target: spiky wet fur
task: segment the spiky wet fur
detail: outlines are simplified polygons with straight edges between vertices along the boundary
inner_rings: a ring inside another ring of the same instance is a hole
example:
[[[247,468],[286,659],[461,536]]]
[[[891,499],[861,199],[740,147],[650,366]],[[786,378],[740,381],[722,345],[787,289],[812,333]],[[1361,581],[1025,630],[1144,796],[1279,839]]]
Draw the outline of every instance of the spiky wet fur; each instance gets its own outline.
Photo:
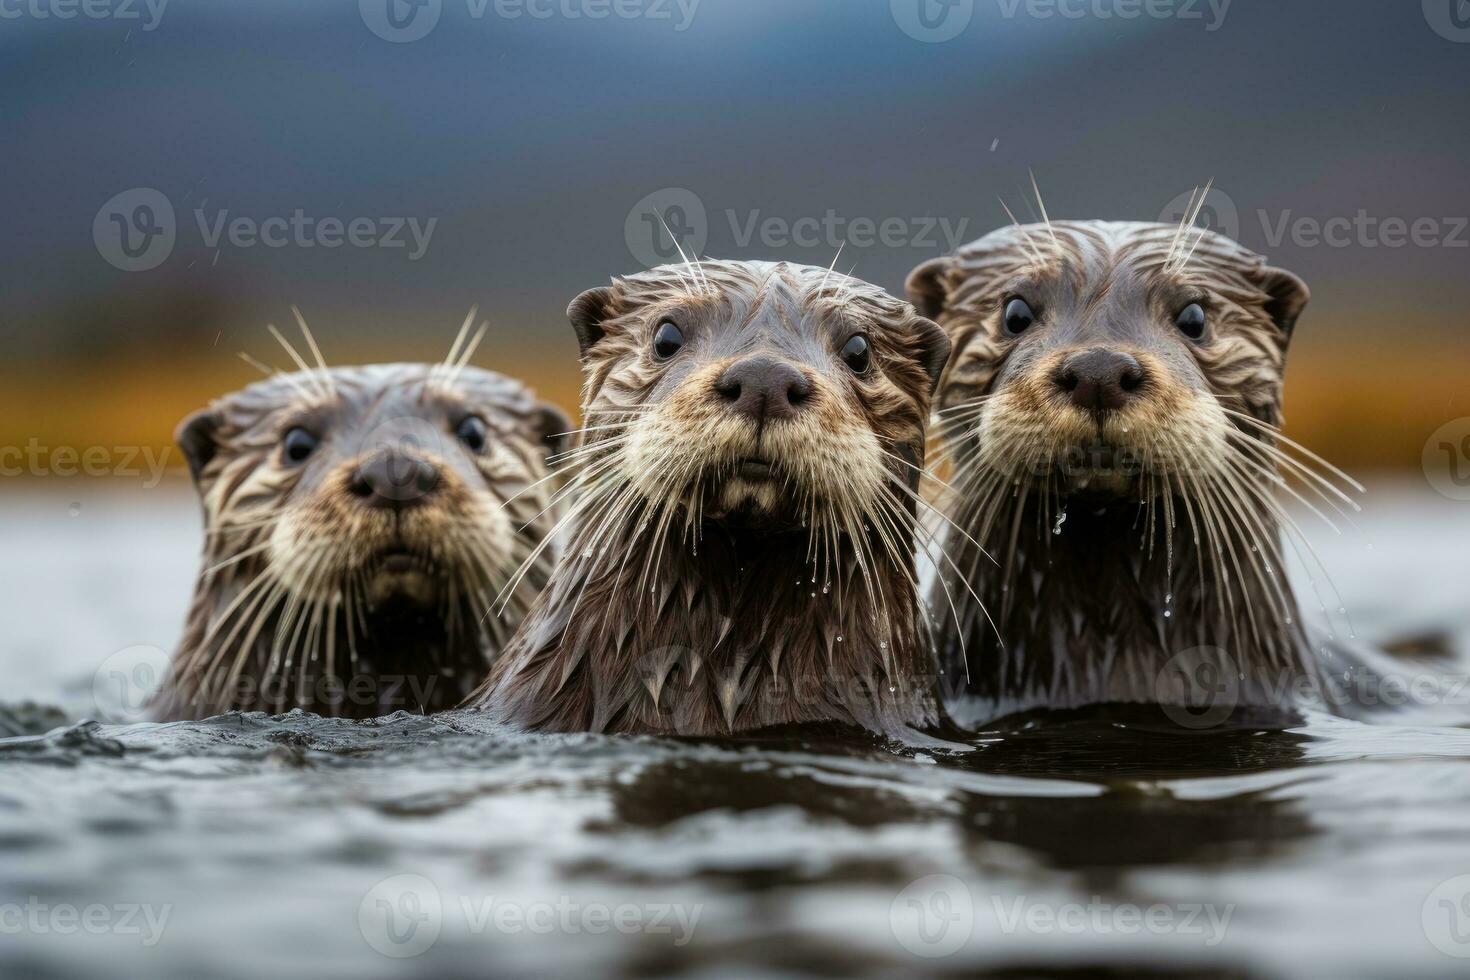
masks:
[[[717,735],[788,723],[837,722],[893,734],[932,727],[940,721],[932,656],[919,606],[912,556],[915,475],[921,465],[930,392],[949,345],[934,325],[879,289],[827,269],[772,263],[703,261],[626,277],[573,303],[572,317],[583,336],[585,444],[572,454],[578,500],[568,521],[569,544],[551,580],[474,703],[509,722],[536,729]],[[799,423],[771,423],[759,444],[784,467],[780,486],[732,480],[737,461],[757,444],[752,427],[729,417],[709,390],[724,368],[753,346],[773,342],[767,331],[810,354],[804,362],[815,385],[812,405]],[[662,319],[670,315],[718,323],[729,348],[673,376],[649,354],[650,338]],[[865,379],[847,375],[828,346],[830,337],[857,326],[872,339],[874,368]]]
[[[454,707],[477,685],[549,573],[551,550],[525,571],[502,618],[486,614],[492,599],[531,553],[548,544],[555,511],[545,511],[553,489],[545,484],[548,429],[567,429],[564,417],[538,401],[519,382],[460,363],[394,364],[307,370],[274,376],[215,402],[180,426],[180,441],[198,466],[196,473],[205,519],[204,559],[182,640],[153,708],[160,719],[200,718],[235,709],[279,712],[295,707],[331,716],[370,717],[398,710],[429,712]],[[366,419],[372,434],[362,444],[410,438],[441,471],[433,502],[401,514],[360,507],[346,490],[360,460],[358,437],[325,438],[309,469],[282,464],[281,438],[291,427],[315,419],[327,433],[342,418]],[[466,454],[452,436],[455,417],[478,413],[491,431],[486,450]],[[388,539],[408,543],[416,566],[402,577],[384,579],[376,554]]]
[[[984,606],[959,592],[959,625],[941,624],[941,658],[987,712],[1110,701],[1219,702],[1277,705],[1316,681],[1316,661],[1283,567],[1283,527],[1311,567],[1315,557],[1273,495],[1277,490],[1321,511],[1357,509],[1347,494],[1361,488],[1281,436],[1283,378],[1289,337],[1308,293],[1300,282],[1223,236],[1190,227],[1144,223],[1060,222],[1005,228],[914,271],[909,297],[948,331],[955,348],[937,396],[936,436],[952,464],[952,488],[943,495],[943,510],[993,556],[952,537]],[[1060,399],[1049,380],[1066,353],[1101,340],[1138,358],[1148,377],[1139,397],[1099,425]],[[1037,331],[1068,323],[1074,343],[1007,334],[1002,322],[1005,302],[1028,291],[1049,297]],[[1176,308],[1194,296],[1208,307],[1212,333],[1199,345],[1166,334]],[[1130,455],[1133,469],[1109,472],[1109,456],[1087,458],[1098,444]]]

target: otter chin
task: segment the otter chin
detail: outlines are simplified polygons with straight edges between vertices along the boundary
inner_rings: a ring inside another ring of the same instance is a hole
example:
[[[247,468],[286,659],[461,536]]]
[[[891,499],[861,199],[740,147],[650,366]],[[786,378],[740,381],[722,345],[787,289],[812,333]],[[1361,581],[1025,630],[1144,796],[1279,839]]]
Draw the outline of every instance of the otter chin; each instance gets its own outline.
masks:
[[[937,433],[953,475],[942,509],[967,534],[947,536],[976,584],[977,602],[960,592],[958,622],[941,626],[942,657],[991,711],[1112,701],[1283,706],[1318,677],[1318,666],[1285,571],[1283,532],[1298,533],[1275,495],[1277,490],[1322,511],[1353,508],[1354,483],[1281,435],[1283,378],[1289,342],[1310,294],[1301,280],[1219,234],[1181,224],[1058,222],[1004,228],[913,271],[907,283],[911,301],[945,328],[955,348],[937,394]],[[1230,677],[1223,696],[1209,681]]]
[[[367,718],[401,710],[428,712],[453,707],[478,685],[550,570],[551,529],[557,517],[546,461],[570,423],[513,379],[465,365],[468,354],[442,365],[396,364],[310,369],[274,376],[214,402],[182,423],[177,435],[202,498],[206,534],[205,555],[184,635],[153,708],[159,719],[199,718],[235,709],[279,712],[297,708],[328,716]],[[486,615],[497,596],[505,617]]]
[[[566,523],[567,547],[543,593],[472,704],[507,722],[534,729],[717,735],[794,723],[831,722],[895,735],[935,727],[941,720],[934,663],[920,606],[911,550],[931,393],[950,344],[938,326],[874,286],[829,270],[785,263],[706,261],[656,268],[583,293],[569,307],[585,373],[583,440],[569,455],[576,501]]]

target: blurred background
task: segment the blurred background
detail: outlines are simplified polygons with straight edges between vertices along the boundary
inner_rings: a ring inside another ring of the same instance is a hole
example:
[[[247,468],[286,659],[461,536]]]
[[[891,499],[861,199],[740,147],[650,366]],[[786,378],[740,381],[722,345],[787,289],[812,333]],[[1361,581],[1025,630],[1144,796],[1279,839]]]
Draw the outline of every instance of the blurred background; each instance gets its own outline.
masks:
[[[290,367],[265,324],[293,333],[297,305],[332,362],[442,358],[471,306],[492,325],[475,363],[521,376],[571,410],[580,378],[564,307],[580,290],[678,255],[655,213],[701,255],[832,263],[898,293],[910,268],[1007,222],[999,197],[1027,220],[1033,170],[1052,218],[1179,219],[1192,189],[1214,180],[1202,220],[1303,276],[1315,294],[1294,338],[1285,396],[1289,432],[1372,487],[1356,526],[1337,536],[1300,511],[1336,591],[1298,577],[1342,641],[1470,651],[1463,542],[1470,541],[1470,180],[1470,0],[118,0],[0,0],[0,616],[0,737],[96,717],[112,724],[0,745],[0,976],[119,978],[660,975],[685,962],[700,976],[915,974],[928,962],[950,975],[1082,974],[1101,961],[1117,976],[1444,977],[1470,953],[1470,742],[1462,732],[1317,720],[1309,734],[1043,726],[962,760],[607,740],[536,740],[411,719],[347,730],[304,717],[135,726],[179,633],[199,566],[200,514],[170,435],[182,416],[259,376],[238,354]],[[901,913],[948,874],[981,912],[1023,899],[1044,910],[1119,901],[1240,907],[1226,946],[1173,936],[980,930],[958,960],[905,943]],[[688,961],[653,934],[519,936],[467,929],[460,902],[488,897],[707,905]],[[165,942],[7,928],[7,910],[118,901],[175,911]],[[406,878],[443,904],[444,940],[423,958],[383,946],[382,913]]]
[[[578,291],[674,254],[652,214],[661,208],[700,254],[829,263],[843,242],[842,267],[898,292],[910,267],[1005,222],[999,195],[1025,218],[1033,169],[1053,218],[1176,219],[1192,187],[1215,181],[1205,220],[1302,275],[1315,292],[1289,363],[1287,409],[1291,434],[1357,473],[1416,469],[1431,432],[1470,411],[1463,374],[1470,352],[1466,158],[1470,158],[1470,19],[1461,0],[1401,2],[1170,0],[1102,5],[1076,0],[257,0],[18,0],[0,6],[0,113],[5,133],[0,309],[0,446],[29,447],[34,458],[62,447],[164,447],[184,414],[257,376],[237,352],[285,365],[264,324],[290,325],[298,304],[333,362],[441,358],[471,305],[493,325],[476,362],[525,377],[549,397],[575,407],[575,349],[562,310]]]

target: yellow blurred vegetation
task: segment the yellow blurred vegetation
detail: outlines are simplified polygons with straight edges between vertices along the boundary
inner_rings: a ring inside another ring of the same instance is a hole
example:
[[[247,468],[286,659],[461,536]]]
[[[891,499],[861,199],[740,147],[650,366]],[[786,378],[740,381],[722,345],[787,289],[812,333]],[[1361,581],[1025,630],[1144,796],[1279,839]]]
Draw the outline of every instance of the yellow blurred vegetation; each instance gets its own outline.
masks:
[[[1470,341],[1406,343],[1401,338],[1391,343],[1319,336],[1301,338],[1289,362],[1286,405],[1288,435],[1353,473],[1418,468],[1424,441],[1445,422],[1470,414]],[[160,448],[170,444],[178,420],[215,397],[261,376],[221,348],[217,354],[170,359],[158,350],[146,364],[129,357],[114,363],[52,365],[21,372],[0,370],[0,446],[23,446],[33,439],[48,447],[141,446]],[[544,344],[521,349],[512,361],[497,356],[496,368],[519,376],[542,395],[575,415],[580,377],[570,339],[564,346]],[[403,351],[383,351],[365,361],[401,358]],[[183,460],[174,452],[170,463],[179,468]]]

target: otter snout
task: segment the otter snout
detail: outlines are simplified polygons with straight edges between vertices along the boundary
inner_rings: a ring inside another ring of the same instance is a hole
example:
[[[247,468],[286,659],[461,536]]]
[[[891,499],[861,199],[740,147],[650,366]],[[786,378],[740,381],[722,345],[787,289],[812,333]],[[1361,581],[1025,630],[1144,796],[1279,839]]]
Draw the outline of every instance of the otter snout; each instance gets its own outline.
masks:
[[[401,510],[427,503],[442,481],[438,468],[424,457],[411,451],[390,447],[378,451],[361,462],[348,485],[348,491],[365,507]]]
[[[1138,396],[1146,379],[1146,373],[1138,359],[1127,353],[1106,348],[1093,348],[1072,354],[1065,358],[1053,376],[1053,382],[1075,407],[1095,415],[1121,410]]]
[[[731,411],[749,419],[759,427],[770,421],[793,418],[810,403],[814,385],[806,374],[790,363],[768,356],[752,356],[740,360],[726,369],[715,383],[715,390]]]

